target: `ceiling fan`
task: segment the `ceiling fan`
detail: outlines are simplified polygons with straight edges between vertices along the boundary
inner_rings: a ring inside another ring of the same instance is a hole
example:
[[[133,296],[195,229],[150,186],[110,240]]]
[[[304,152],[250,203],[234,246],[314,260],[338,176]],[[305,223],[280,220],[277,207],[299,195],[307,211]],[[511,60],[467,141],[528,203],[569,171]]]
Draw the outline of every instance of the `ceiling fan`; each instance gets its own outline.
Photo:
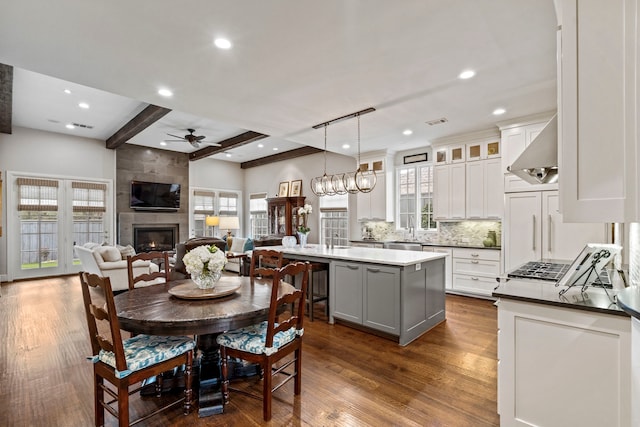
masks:
[[[203,141],[207,136],[202,135],[198,136],[194,134],[195,129],[186,129],[190,133],[183,136],[183,137],[171,134],[166,134],[175,138],[179,138],[176,140],[165,140],[168,142],[187,142],[195,148],[199,148],[201,143],[214,146],[220,146],[220,144],[215,143],[211,143]]]

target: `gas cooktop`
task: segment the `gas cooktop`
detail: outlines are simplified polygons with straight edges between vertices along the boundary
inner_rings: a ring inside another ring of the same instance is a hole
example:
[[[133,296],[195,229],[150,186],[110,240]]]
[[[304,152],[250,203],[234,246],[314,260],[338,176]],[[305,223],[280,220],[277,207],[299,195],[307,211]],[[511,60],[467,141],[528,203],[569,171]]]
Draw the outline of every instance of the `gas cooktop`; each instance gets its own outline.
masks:
[[[537,261],[529,262],[512,271],[507,274],[507,277],[512,278],[516,278],[533,279],[554,282],[558,282],[567,272],[570,268],[571,264]],[[611,280],[606,270],[604,268],[599,275],[599,281],[593,280],[592,286],[610,288],[612,288]]]
[[[533,262],[529,262],[508,273],[507,276],[513,278],[525,278],[543,280],[556,282],[561,279],[570,268],[570,264],[569,264],[535,261]]]

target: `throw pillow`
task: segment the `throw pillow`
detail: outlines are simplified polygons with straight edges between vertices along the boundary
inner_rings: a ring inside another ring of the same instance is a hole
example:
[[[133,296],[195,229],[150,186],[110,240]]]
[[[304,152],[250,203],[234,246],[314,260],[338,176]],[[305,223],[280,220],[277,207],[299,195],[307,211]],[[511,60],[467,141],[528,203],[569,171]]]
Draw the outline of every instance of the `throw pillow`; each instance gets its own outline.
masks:
[[[119,251],[121,255],[121,260],[126,260],[127,256],[131,256],[136,255],[135,249],[130,245],[124,246],[116,245],[118,246],[116,246]]]
[[[103,246],[98,249],[101,255],[104,262],[114,262],[122,260],[120,252],[116,247],[110,246]]]
[[[251,238],[247,238],[243,248],[243,252],[245,252],[253,250],[254,248],[253,240]]]
[[[238,237],[234,237],[232,241],[232,244],[229,250],[230,252],[239,253],[244,252],[244,247],[246,239]]]
[[[92,250],[96,248],[101,246],[101,244],[92,242],[88,242],[83,245],[84,249],[85,248]]]

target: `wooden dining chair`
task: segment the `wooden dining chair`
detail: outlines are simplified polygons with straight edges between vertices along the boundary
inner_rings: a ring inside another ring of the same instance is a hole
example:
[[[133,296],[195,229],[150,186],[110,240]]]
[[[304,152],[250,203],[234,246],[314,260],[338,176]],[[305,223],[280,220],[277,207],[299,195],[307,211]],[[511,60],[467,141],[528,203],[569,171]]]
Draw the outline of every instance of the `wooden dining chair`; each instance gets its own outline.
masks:
[[[118,426],[129,426],[129,396],[141,389],[140,382],[147,378],[157,376],[166,371],[184,366],[185,380],[185,389],[183,395],[168,402],[163,406],[133,422],[137,423],[170,408],[182,403],[185,416],[190,413],[192,402],[192,365],[195,343],[193,339],[183,336],[162,336],[140,335],[124,340],[122,338],[111,286],[109,278],[87,273],[81,271],[80,279],[92,351],[92,357],[94,372],[94,388],[95,426],[104,426],[104,409],[118,419]],[[105,386],[105,380],[116,388]],[[159,384],[157,390],[159,394],[163,384]],[[93,299],[98,295],[104,295],[104,303],[101,297]],[[133,390],[128,390],[133,385],[138,386]],[[95,292],[99,287],[103,292]]]
[[[243,328],[226,332],[217,336],[217,341],[220,346],[222,379],[222,390],[225,403],[229,403],[229,394],[228,357],[235,357],[260,365],[263,372],[263,417],[265,421],[271,420],[272,406],[272,393],[290,380],[295,378],[294,392],[298,396],[301,392],[301,382],[302,362],[301,358],[305,299],[308,278],[309,262],[296,262],[275,270],[271,285],[271,298],[268,319],[258,324]],[[281,278],[287,275],[295,276],[299,274],[302,276],[301,287],[289,293],[281,293]],[[298,309],[287,319],[277,323],[276,319],[279,307],[290,304]],[[274,364],[292,353],[294,357],[279,366],[274,368]],[[274,387],[273,378],[277,375],[285,375],[284,379]],[[293,372],[284,371],[293,364]]]
[[[131,290],[142,285],[147,286],[155,284],[168,282],[170,278],[169,257],[167,251],[150,251],[127,256],[128,282],[130,291]],[[159,271],[150,272],[135,276],[133,272],[133,263],[139,260],[159,263]]]
[[[252,284],[255,277],[261,277],[266,274],[269,278],[272,275],[263,269],[281,268],[284,262],[282,253],[276,250],[258,249],[254,249],[252,252],[250,267],[250,279]]]

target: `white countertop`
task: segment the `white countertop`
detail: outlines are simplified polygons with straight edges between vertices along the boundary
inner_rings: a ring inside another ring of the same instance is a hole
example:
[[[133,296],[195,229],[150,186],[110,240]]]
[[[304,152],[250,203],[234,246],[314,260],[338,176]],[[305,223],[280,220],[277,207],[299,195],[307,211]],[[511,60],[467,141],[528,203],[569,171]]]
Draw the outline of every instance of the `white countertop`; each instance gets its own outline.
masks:
[[[303,248],[298,245],[292,248],[287,248],[283,246],[264,246],[257,249],[268,249],[280,251],[284,254],[293,256],[297,255],[304,256],[349,261],[399,266],[408,266],[437,259],[447,257],[445,253],[410,251],[376,248],[350,247],[341,247],[328,250],[325,246],[316,244],[309,244]]]

